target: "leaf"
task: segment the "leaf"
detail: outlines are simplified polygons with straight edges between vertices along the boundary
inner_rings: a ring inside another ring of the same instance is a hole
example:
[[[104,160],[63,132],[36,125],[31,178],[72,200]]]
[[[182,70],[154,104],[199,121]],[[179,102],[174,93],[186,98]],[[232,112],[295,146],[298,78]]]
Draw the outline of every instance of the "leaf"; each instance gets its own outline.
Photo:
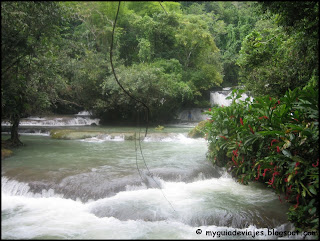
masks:
[[[314,186],[310,186],[309,189],[309,190],[312,194],[317,195],[317,191],[315,190]]]
[[[291,174],[289,175],[287,180],[289,181],[287,182],[290,182],[291,178],[292,180],[293,174]]]
[[[316,211],[317,210],[316,207],[312,207],[314,208],[308,210],[311,215],[313,215]]]
[[[312,137],[312,132],[310,130],[306,129],[302,131],[302,135],[304,135],[308,137]]]
[[[290,141],[286,139],[285,142],[284,146],[283,144],[283,149],[286,149],[290,147],[291,146],[291,142]]]
[[[300,184],[303,188],[303,190],[302,195],[304,192],[304,197],[306,192],[308,192],[309,195],[312,196],[308,189],[304,186],[302,182],[300,182]]]
[[[281,135],[279,136],[286,134],[282,131],[261,131],[256,133],[260,134],[264,136],[271,135]]]
[[[282,150],[282,153],[287,157],[291,158],[292,156],[293,155],[289,152],[291,151],[286,150]]]

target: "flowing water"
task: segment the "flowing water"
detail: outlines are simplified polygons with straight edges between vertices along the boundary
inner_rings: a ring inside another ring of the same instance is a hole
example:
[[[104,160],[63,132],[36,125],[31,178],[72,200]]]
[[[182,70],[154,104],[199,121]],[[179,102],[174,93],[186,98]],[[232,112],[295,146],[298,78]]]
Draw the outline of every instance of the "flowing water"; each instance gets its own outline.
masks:
[[[210,92],[210,102],[212,106],[227,106],[231,105],[232,101],[232,99],[226,99],[226,98],[231,96],[232,93],[232,89],[229,87],[223,89],[219,91],[214,91]],[[247,93],[243,93],[240,99],[241,100],[243,101],[250,96],[247,95]],[[250,97],[251,102],[252,101],[252,97]]]
[[[293,226],[287,221],[288,204],[280,203],[277,195],[261,184],[255,183],[246,186],[238,183],[227,174],[225,170],[214,167],[206,158],[207,144],[204,139],[191,139],[186,137],[190,127],[177,126],[165,128],[166,136],[154,135],[155,130],[151,130],[147,137],[142,142],[127,141],[120,135],[115,139],[94,137],[80,140],[53,140],[46,132],[39,135],[22,135],[21,138],[25,146],[14,151],[14,155],[2,161],[2,207],[1,238],[6,239],[202,239],[216,237],[227,239],[246,239],[250,238],[269,239],[279,238],[280,232],[293,230]],[[137,128],[114,128],[104,128],[110,132],[137,131]],[[285,236],[284,238],[301,238],[301,236]],[[96,129],[101,127],[77,127]]]

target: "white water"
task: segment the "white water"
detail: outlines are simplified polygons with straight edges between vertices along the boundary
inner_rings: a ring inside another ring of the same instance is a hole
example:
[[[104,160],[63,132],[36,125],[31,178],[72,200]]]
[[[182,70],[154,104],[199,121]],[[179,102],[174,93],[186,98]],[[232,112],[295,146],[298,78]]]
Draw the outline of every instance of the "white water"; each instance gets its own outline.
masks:
[[[245,186],[236,182],[223,170],[215,170],[205,157],[206,151],[206,143],[204,139],[191,139],[186,137],[186,133],[172,133],[167,137],[162,138],[152,134],[142,142],[144,156],[152,175],[145,168],[139,154],[138,161],[142,177],[141,181],[136,168],[136,154],[134,150],[134,141],[123,141],[119,135],[119,141],[113,141],[105,136],[99,141],[89,138],[82,141],[76,140],[65,141],[53,140],[48,137],[23,136],[26,147],[19,150],[10,158],[2,161],[2,194],[1,207],[2,213],[1,238],[6,239],[211,239],[213,235],[206,235],[207,231],[215,232],[216,238],[220,234],[221,239],[250,239],[257,232],[265,234],[256,239],[279,239],[279,235],[268,235],[268,231],[289,231],[293,228],[286,220],[287,205],[280,203],[276,194],[256,183]],[[222,234],[226,231],[243,231],[243,234]],[[302,239],[302,235],[283,237]],[[199,229],[203,230],[201,234],[195,233]]]
[[[124,135],[114,136],[114,137],[110,135],[106,134],[101,134],[103,135],[99,135],[95,137],[87,138],[81,140],[79,141],[88,142],[99,143],[107,141],[124,141],[125,139]]]
[[[92,116],[92,112],[90,111],[82,111],[76,114],[78,116]]]
[[[92,119],[84,114],[78,113],[77,115],[73,116],[51,117],[35,117],[21,118],[19,126],[25,127],[30,126],[36,127],[39,126],[47,126],[45,127],[51,126],[55,127],[60,126],[85,126],[94,124],[99,125],[99,123],[100,119],[96,118]],[[4,126],[11,126],[11,123],[8,121],[2,121],[1,125]]]
[[[249,224],[242,228],[232,228],[232,216],[239,212],[244,212],[237,207],[245,202],[248,207],[263,204],[270,205],[274,200],[274,195],[252,189],[236,183],[227,175],[220,178],[214,178],[207,180],[202,180],[191,183],[161,181],[162,190],[154,188],[138,187],[128,187],[126,191],[119,192],[114,196],[93,201],[84,202],[62,198],[51,190],[45,191],[40,195],[29,193],[28,184],[2,179],[2,239],[57,239],[142,239],[151,239],[155,238],[168,239],[204,239],[213,237],[206,235],[206,231],[244,231],[249,235],[225,235],[220,237],[227,239],[244,239],[251,238],[256,232],[265,233],[259,238],[266,239],[277,239],[280,235],[267,235],[270,230],[281,232],[293,228],[285,224],[272,228],[258,228],[254,225]],[[220,217],[222,225],[208,225],[206,221],[210,222],[209,216]],[[228,217],[231,221],[230,227],[223,224]],[[163,192],[173,205],[174,211],[164,197]],[[226,195],[230,200],[219,200],[221,195]],[[191,225],[197,218],[199,225]],[[195,234],[198,229],[202,230],[203,234]],[[291,236],[285,238],[296,238],[298,237]],[[301,234],[298,238],[302,239]]]
[[[230,96],[231,96],[232,90],[229,88],[225,88],[221,91],[216,91],[210,92],[210,102],[212,106],[216,105],[221,106],[230,106],[232,102],[232,100],[230,99],[225,99]],[[245,93],[243,93],[241,98],[239,99],[243,101],[249,96]],[[251,96],[250,99],[252,100]]]
[[[197,122],[204,120],[205,120],[210,116],[206,115],[205,115],[202,113],[208,109],[200,108],[192,108],[190,109],[186,109],[181,111],[178,115],[178,120],[186,122],[188,121]],[[191,120],[189,120],[188,116],[189,110],[191,113]]]

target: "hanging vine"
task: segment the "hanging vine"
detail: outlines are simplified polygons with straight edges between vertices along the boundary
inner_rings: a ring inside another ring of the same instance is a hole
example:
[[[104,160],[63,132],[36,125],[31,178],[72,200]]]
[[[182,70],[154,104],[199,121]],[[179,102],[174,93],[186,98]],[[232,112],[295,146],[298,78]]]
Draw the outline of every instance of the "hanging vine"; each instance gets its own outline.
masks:
[[[111,42],[110,51],[110,62],[113,74],[117,83],[120,87],[125,93],[127,95],[132,99],[138,103],[140,103],[146,110],[146,126],[145,137],[147,136],[149,121],[150,110],[148,106],[141,100],[133,96],[130,92],[125,89],[119,81],[116,74],[113,63],[113,49],[114,35],[117,19],[119,14],[120,6],[120,2],[121,4],[120,0],[119,2],[115,18],[113,25]],[[148,171],[149,175],[152,179],[157,185],[162,193],[164,197],[170,205],[174,211],[176,211],[175,210],[169,200],[168,200],[163,192],[161,187],[157,181],[153,178],[153,174],[150,171],[147,165],[142,151],[140,135],[140,129],[139,132],[138,139],[140,152],[145,165]],[[144,182],[138,165],[138,159],[137,150],[136,139],[137,139],[135,136],[135,143],[136,161],[136,165],[142,182]],[[139,126],[140,119],[138,113],[138,124]],[[159,2],[161,6],[167,14],[167,13],[161,3]]]

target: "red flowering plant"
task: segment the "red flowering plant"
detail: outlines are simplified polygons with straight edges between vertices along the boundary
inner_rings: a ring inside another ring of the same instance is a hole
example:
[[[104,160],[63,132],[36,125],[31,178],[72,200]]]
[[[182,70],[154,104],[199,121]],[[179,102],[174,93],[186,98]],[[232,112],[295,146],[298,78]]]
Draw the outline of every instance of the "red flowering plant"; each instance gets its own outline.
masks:
[[[205,130],[208,134],[208,142],[209,146],[208,157],[219,166],[225,166],[239,182],[246,184],[252,181],[258,181],[264,183],[278,194],[284,194],[286,201],[292,204],[288,216],[290,221],[303,230],[318,229],[318,216],[317,209],[318,201],[316,197],[319,186],[319,147],[318,140],[319,136],[318,119],[318,90],[313,88],[288,90],[282,98],[278,99],[267,96],[257,97],[251,102],[249,98],[244,101],[239,100],[243,91],[232,91],[232,104],[223,108],[214,106],[211,111],[205,112],[215,121],[206,123]]]

